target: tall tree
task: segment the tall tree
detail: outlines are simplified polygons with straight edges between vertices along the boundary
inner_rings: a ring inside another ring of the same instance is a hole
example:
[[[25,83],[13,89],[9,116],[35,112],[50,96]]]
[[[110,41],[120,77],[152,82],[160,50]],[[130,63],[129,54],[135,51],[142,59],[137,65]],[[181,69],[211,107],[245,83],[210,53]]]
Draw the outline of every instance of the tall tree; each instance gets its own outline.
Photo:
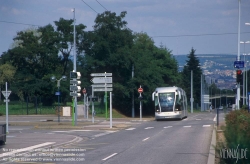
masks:
[[[16,68],[15,79],[12,83],[12,91],[18,95],[20,99],[24,100],[24,97],[29,96],[43,96],[53,100],[51,97],[52,85],[49,79],[54,70],[58,69],[59,60],[58,55],[58,51],[55,46],[56,41],[54,35],[54,28],[50,25],[39,28],[35,30],[20,31],[14,39],[14,42],[17,43],[14,48],[9,50],[1,56],[4,63],[9,63]]]
[[[141,84],[144,90],[143,97],[144,107],[143,111],[150,114],[154,113],[152,99],[152,93],[156,87],[163,87],[174,86],[172,85],[178,86],[179,80],[180,82],[180,77],[178,73],[178,68],[177,61],[173,57],[170,50],[163,48],[159,48],[154,45],[154,41],[145,33],[135,33],[134,45],[132,49],[133,55],[133,61],[135,65],[135,76],[133,81],[135,88],[135,97],[138,96],[137,89]],[[137,106],[139,103],[137,100]]]
[[[191,71],[193,71],[193,94],[194,102],[199,103],[200,103],[201,92],[200,91],[201,77],[202,71],[200,67],[200,63],[199,60],[195,54],[195,50],[192,48],[190,52],[187,56],[188,60],[185,61],[187,62],[183,69],[182,76],[182,85],[185,90],[187,94],[188,100],[191,98]]]

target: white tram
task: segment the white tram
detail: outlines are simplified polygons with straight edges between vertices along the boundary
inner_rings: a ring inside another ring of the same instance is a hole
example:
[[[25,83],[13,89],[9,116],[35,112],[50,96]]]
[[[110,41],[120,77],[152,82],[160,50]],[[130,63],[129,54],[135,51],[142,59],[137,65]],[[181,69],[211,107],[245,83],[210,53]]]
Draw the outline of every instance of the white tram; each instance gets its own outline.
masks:
[[[155,120],[166,119],[182,119],[188,116],[187,105],[187,99],[185,91],[183,89],[173,86],[175,87],[160,87],[156,88],[154,92],[152,94],[152,101],[154,101],[155,107]]]

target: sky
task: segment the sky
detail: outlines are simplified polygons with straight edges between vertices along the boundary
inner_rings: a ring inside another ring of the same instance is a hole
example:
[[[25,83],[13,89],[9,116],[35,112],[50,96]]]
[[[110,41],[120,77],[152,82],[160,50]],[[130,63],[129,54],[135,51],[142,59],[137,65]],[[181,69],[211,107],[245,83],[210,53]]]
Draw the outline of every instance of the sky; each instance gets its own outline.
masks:
[[[196,51],[196,54],[227,54],[238,55],[238,36],[239,14],[239,0],[0,0],[0,55],[12,47],[13,39],[16,35],[18,31],[22,31],[32,27],[45,26],[49,24],[54,25],[54,21],[58,21],[60,18],[69,19],[73,19],[74,15],[71,9],[75,8],[75,13],[76,25],[81,23],[87,26],[86,31],[92,31],[95,19],[97,15],[102,13],[107,10],[115,13],[118,15],[123,11],[128,11],[124,20],[128,22],[127,27],[134,32],[146,32],[154,41],[156,46],[162,45],[171,50],[173,55],[188,55],[193,47]],[[250,41],[250,26],[244,24],[250,22],[250,0],[240,0],[240,41]],[[246,53],[250,55],[250,44],[242,43],[240,46],[240,54]]]

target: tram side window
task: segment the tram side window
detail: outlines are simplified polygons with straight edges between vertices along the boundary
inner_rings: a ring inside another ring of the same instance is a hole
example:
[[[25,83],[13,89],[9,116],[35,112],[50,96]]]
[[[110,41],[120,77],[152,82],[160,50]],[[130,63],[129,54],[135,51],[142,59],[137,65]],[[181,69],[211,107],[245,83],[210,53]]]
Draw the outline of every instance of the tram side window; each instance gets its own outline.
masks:
[[[176,102],[175,109],[177,110],[178,108],[178,111],[181,111],[183,107],[182,98],[182,95],[180,100],[179,98],[179,95],[176,95]]]
[[[159,105],[158,97],[156,95],[155,97],[155,112],[160,112]]]

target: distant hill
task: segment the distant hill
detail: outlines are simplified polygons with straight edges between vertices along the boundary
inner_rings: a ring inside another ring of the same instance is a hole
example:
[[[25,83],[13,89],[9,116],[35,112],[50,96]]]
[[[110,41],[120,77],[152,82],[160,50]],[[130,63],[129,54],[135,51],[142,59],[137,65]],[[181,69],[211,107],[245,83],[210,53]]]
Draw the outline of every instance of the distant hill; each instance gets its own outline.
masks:
[[[233,55],[217,54],[200,54],[196,55],[200,62],[200,64],[203,68],[208,60],[209,61],[215,62],[211,68],[207,68],[212,71],[214,69],[226,70],[230,69],[234,70],[234,61],[238,60],[237,59],[237,55]],[[179,70],[182,71],[183,66],[186,64],[186,60],[188,60],[187,55],[174,55],[174,57],[178,62],[179,66]],[[244,57],[240,57],[242,58]],[[241,59],[243,60],[245,59]]]

